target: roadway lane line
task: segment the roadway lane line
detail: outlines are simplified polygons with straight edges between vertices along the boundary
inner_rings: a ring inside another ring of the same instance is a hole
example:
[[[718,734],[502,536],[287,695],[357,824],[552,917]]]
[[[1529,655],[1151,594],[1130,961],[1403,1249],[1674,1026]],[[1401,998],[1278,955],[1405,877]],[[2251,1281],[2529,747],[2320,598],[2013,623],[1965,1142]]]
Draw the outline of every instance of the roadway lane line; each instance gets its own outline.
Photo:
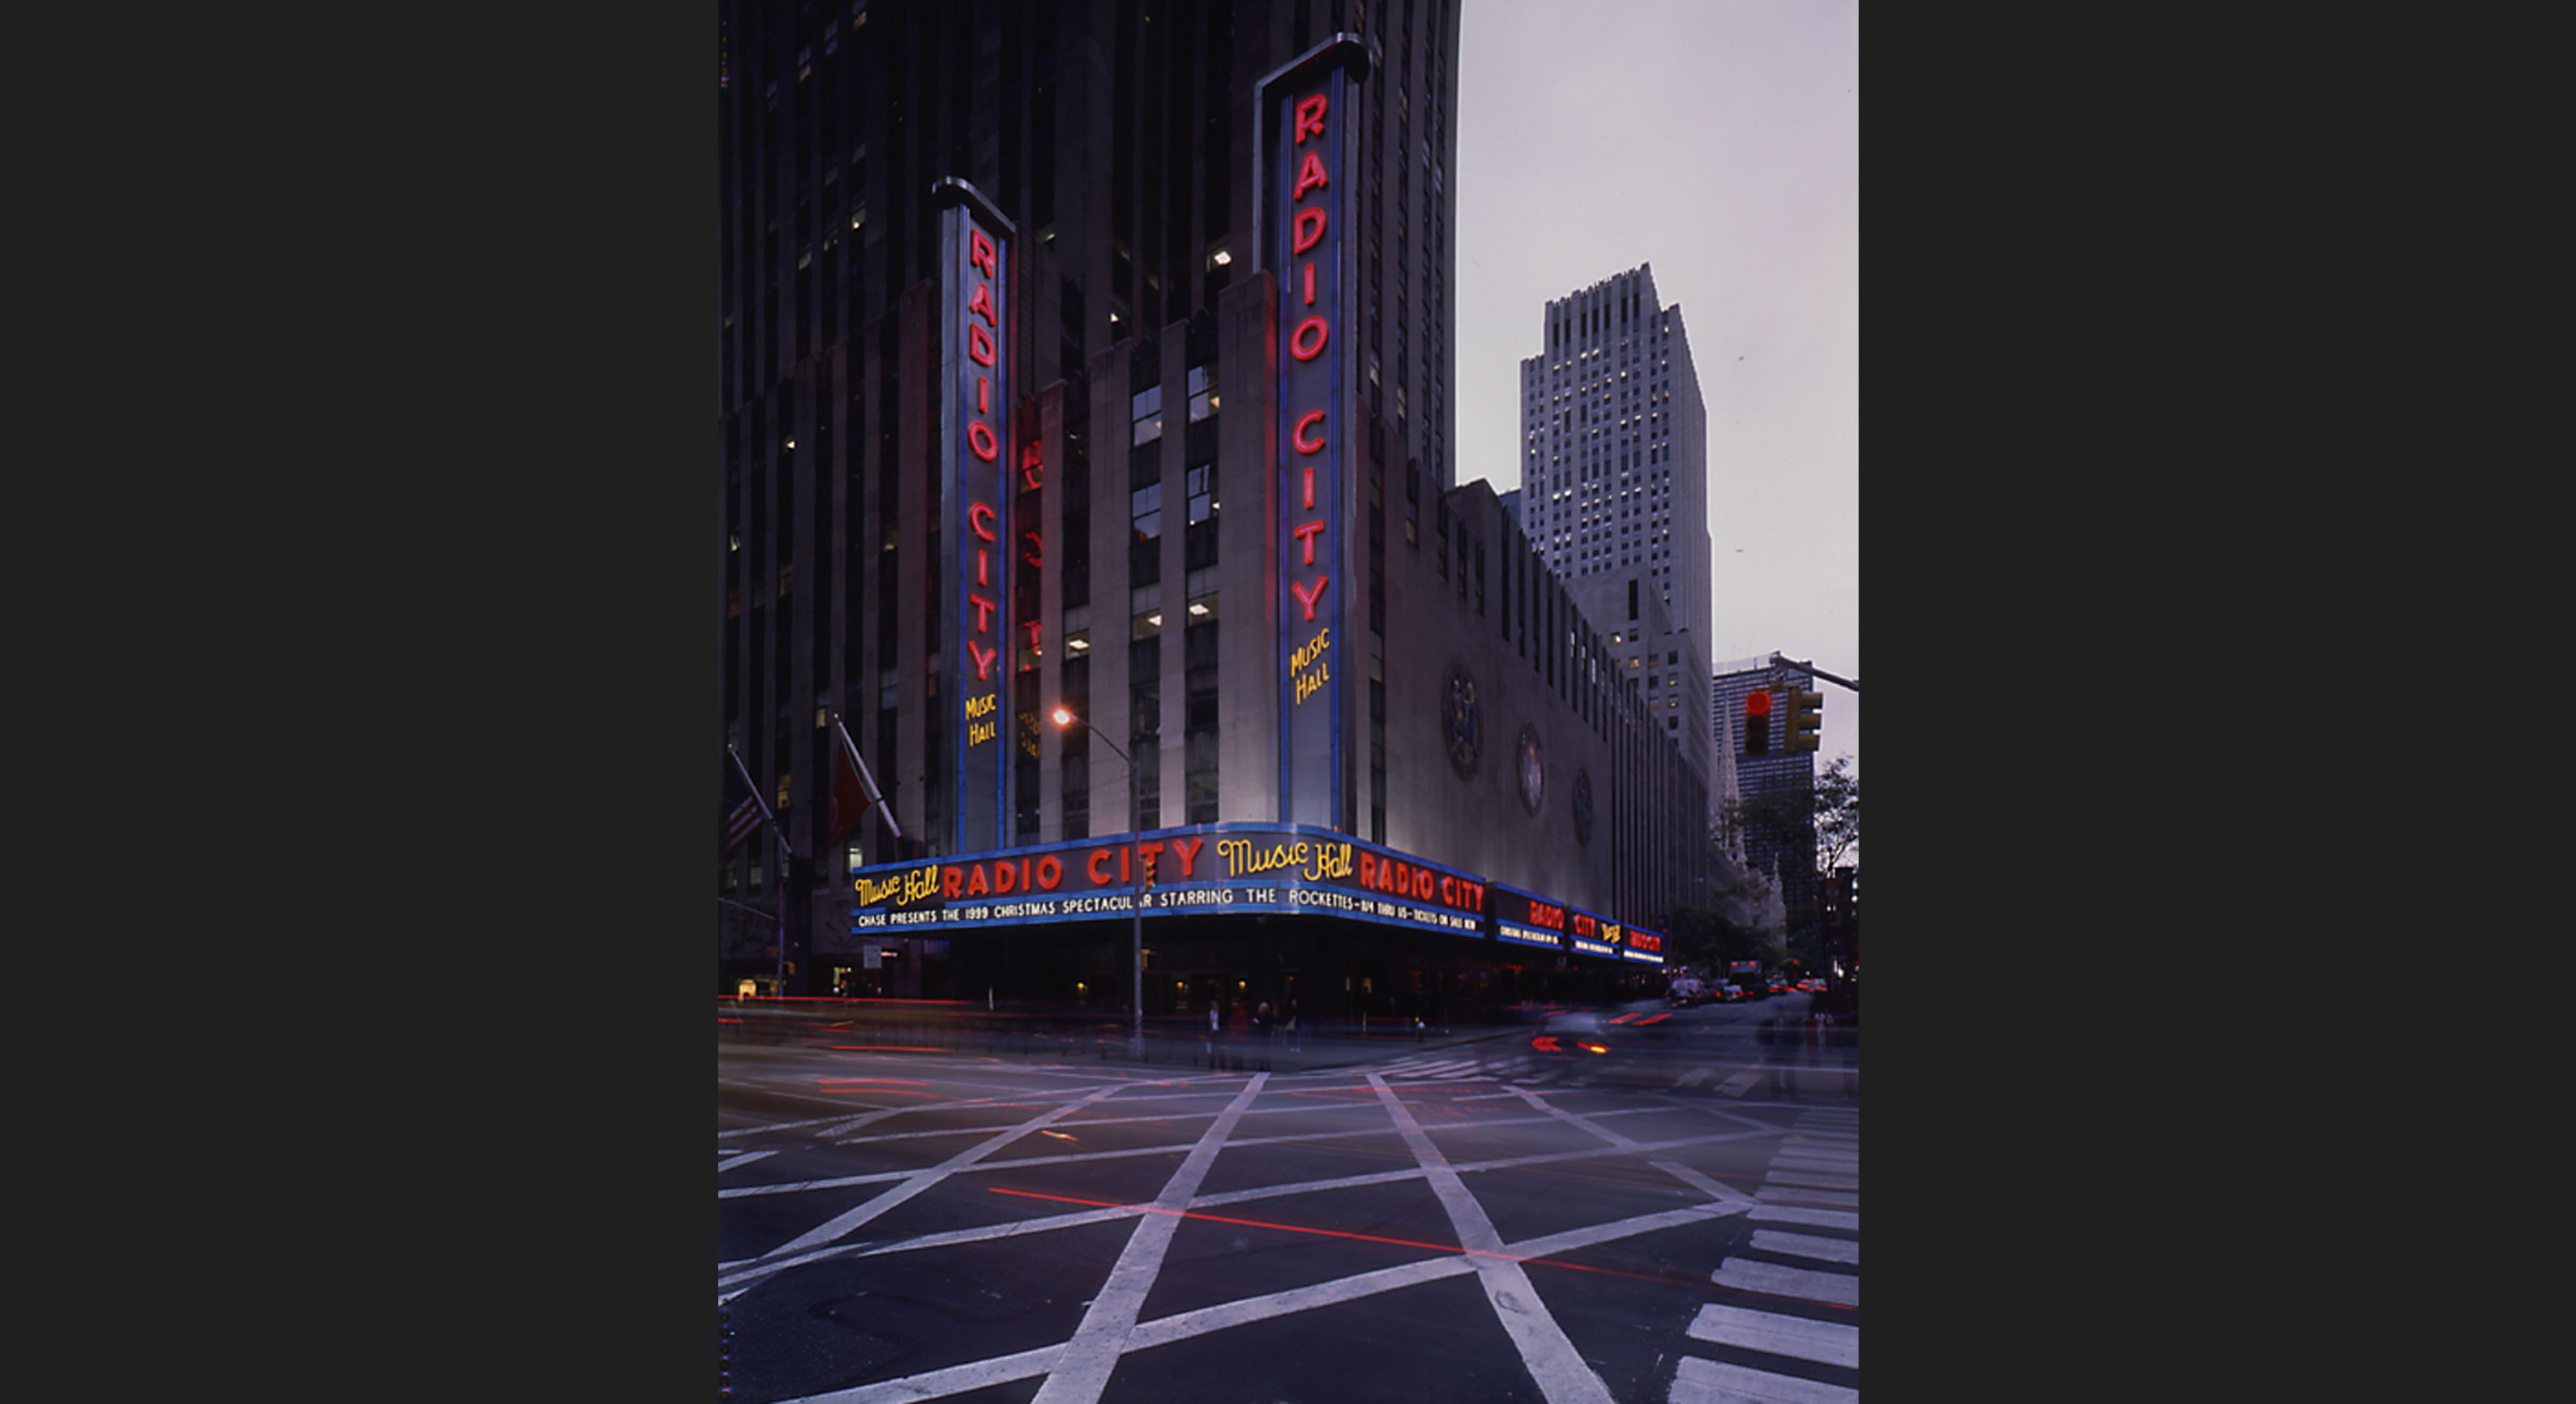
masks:
[[[1855,1368],[1859,1365],[1859,1327],[1734,1307],[1712,1304],[1704,1306],[1686,1331],[1692,1339],[1734,1346],[1831,1365]]]
[[[1548,1104],[1537,1094],[1518,1088],[1510,1089],[1530,1106],[1551,1117],[1571,1124],[1624,1150],[1640,1150],[1639,1142],[1615,1131],[1595,1125],[1588,1118]]]
[[[1672,1161],[1652,1161],[1652,1167],[1668,1174],[1733,1209],[1749,1209],[1755,1202],[1751,1197],[1722,1184],[1695,1170]]]
[[[1165,1212],[1143,1214],[1118,1260],[1031,1404],[1092,1404],[1097,1401],[1129,1340],[1147,1294],[1157,1280],[1173,1236],[1212,1163],[1269,1077],[1256,1073],[1206,1131],[1158,1195],[1154,1207]]]
[[[1132,1352],[1239,1326],[1476,1271],[1479,1258],[1458,1253],[1153,1319],[1138,1325],[1128,1348]],[[1532,1260],[1726,1215],[1710,1206],[1694,1206],[1579,1228],[1505,1246],[1503,1251],[1513,1257]]]
[[[1668,1396],[1668,1404],[1856,1404],[1859,1397],[1856,1390],[1694,1357],[1684,1357]]]
[[[1600,1377],[1588,1366],[1540,1299],[1519,1262],[1481,1255],[1507,1252],[1489,1217],[1412,1114],[1378,1074],[1370,1072],[1367,1079],[1425,1171],[1426,1178],[1458,1234],[1462,1248],[1480,1253],[1473,1260],[1480,1287],[1549,1404],[1614,1404]]]
[[[720,1174],[728,1170],[773,1156],[778,1153],[773,1150],[764,1150],[741,1153],[720,1159],[716,1166],[716,1171]]]
[[[979,1172],[1188,1153],[1191,1143],[1171,1143],[1091,1152],[1073,1152],[986,1162],[959,1168]],[[843,1188],[897,1181],[925,1172],[917,1170],[892,1170],[810,1180],[731,1187],[716,1192],[720,1200]],[[1390,1135],[1390,1128],[1370,1127],[1350,1130],[1299,1133],[1236,1139],[1230,1143],[1235,1149]],[[1460,1166],[1461,1170],[1501,1168],[1550,1160],[1607,1154],[1614,1147]],[[1544,1123],[1545,1117],[1521,1117],[1432,1128],[1470,1130]],[[1637,1146],[1643,1150],[1657,1150],[1709,1141],[1740,1138],[1748,1133],[1720,1133],[1673,1142]],[[1000,1128],[968,1128],[951,1134],[974,1134]],[[1402,1178],[1417,1177],[1419,1171],[1392,1172]],[[1612,1111],[1595,1116],[1624,1115],[1628,1112]]]
[[[1101,1087],[1076,1101],[999,1132],[934,1167],[910,1173],[900,1184],[786,1242],[762,1257],[777,1259],[830,1243],[970,1166],[1088,1105],[1123,1090],[1125,1083]]]
[[[1049,1371],[1063,1351],[1061,1344],[847,1389],[777,1401],[776,1404],[910,1404],[1026,1379]]]

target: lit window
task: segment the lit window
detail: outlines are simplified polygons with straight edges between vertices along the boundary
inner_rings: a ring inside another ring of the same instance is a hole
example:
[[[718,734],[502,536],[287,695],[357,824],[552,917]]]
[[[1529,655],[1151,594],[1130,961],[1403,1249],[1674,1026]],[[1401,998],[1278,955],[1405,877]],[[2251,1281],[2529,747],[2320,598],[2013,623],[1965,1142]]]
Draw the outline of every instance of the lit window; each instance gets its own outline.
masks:
[[[1158,440],[1162,433],[1161,410],[1161,387],[1157,385],[1135,395],[1131,402],[1131,418],[1133,422],[1133,445],[1140,445]]]

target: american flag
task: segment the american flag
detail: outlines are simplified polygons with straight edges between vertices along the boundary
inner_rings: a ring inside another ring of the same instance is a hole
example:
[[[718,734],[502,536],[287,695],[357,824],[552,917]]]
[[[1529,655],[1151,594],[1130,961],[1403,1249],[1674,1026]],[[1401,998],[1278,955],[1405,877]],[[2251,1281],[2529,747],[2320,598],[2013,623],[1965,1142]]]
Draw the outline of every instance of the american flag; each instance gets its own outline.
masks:
[[[762,823],[770,821],[769,811],[739,758],[729,747],[728,754],[747,792],[744,798],[728,813],[721,830],[722,852],[727,855],[755,833]]]

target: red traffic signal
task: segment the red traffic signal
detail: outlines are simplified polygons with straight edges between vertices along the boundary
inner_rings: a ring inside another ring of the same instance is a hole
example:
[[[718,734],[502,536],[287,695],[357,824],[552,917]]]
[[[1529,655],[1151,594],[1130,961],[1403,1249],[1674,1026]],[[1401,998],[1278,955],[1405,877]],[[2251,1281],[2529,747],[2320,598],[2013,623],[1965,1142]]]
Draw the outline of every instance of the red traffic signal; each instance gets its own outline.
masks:
[[[1752,755],[1767,755],[1769,751],[1769,722],[1772,700],[1768,690],[1757,690],[1747,694],[1745,701],[1745,753]]]

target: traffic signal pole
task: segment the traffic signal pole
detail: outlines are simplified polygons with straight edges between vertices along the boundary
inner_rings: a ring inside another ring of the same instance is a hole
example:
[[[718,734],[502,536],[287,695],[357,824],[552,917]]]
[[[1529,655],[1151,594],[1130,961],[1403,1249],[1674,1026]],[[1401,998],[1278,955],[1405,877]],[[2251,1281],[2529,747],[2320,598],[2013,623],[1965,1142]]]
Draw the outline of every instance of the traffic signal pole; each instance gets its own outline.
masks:
[[[1811,663],[1790,659],[1775,651],[1771,656],[1771,661],[1774,666],[1792,667],[1843,686],[1856,693],[1860,690],[1856,681],[1845,679],[1817,668]]]

